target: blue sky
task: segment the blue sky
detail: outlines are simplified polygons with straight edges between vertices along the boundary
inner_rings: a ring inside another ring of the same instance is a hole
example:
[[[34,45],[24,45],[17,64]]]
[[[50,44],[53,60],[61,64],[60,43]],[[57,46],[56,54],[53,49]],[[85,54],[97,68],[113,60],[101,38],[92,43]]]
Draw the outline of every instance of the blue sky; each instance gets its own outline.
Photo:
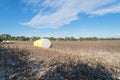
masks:
[[[78,37],[120,37],[120,0],[13,0],[0,0],[0,34],[4,34],[5,33],[10,34],[14,36],[31,36],[50,37],[67,37],[65,36],[71,37],[69,36]]]

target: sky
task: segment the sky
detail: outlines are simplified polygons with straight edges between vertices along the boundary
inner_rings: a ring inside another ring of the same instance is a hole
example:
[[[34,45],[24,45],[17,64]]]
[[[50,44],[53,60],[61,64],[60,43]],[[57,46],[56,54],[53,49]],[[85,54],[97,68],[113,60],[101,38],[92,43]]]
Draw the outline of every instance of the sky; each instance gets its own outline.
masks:
[[[0,0],[0,34],[10,34],[14,36],[25,36],[32,37],[30,36],[50,37],[96,37],[115,37],[120,38],[120,0]]]

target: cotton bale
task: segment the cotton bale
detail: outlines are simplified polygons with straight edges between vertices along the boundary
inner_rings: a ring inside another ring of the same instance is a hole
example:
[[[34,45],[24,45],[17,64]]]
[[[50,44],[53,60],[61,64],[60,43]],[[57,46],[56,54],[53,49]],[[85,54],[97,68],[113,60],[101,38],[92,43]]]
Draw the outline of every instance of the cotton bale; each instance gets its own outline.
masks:
[[[3,40],[2,42],[3,44],[7,44],[11,43],[11,42],[7,40],[8,41]]]
[[[41,39],[34,41],[34,44],[32,44],[36,47],[45,48],[50,48],[51,47],[51,43],[49,39]]]
[[[9,42],[11,41],[6,41],[7,44],[11,43]]]

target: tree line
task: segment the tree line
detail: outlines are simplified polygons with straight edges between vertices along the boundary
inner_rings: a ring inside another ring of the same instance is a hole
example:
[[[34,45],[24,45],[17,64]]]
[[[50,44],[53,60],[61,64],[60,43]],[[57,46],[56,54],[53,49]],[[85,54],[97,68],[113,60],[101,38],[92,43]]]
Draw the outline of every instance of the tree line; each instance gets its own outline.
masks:
[[[56,41],[57,40],[70,41],[78,41],[78,40],[82,41],[89,40],[93,41],[100,40],[120,40],[120,38],[104,38],[90,37],[82,37],[78,38],[70,37],[61,38],[49,37],[42,37],[45,38]],[[18,36],[12,36],[9,34],[0,34],[0,41],[7,40],[21,41],[34,41],[40,39],[41,37],[34,36],[32,37]]]

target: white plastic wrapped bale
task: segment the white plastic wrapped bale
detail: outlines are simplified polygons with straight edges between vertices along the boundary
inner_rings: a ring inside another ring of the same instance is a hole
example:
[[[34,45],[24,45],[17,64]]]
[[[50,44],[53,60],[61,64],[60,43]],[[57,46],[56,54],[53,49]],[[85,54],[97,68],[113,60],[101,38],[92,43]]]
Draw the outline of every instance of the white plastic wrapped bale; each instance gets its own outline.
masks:
[[[51,43],[50,40],[46,39],[41,39],[34,41],[34,44],[33,45],[37,47],[44,48],[50,48],[51,47]]]

